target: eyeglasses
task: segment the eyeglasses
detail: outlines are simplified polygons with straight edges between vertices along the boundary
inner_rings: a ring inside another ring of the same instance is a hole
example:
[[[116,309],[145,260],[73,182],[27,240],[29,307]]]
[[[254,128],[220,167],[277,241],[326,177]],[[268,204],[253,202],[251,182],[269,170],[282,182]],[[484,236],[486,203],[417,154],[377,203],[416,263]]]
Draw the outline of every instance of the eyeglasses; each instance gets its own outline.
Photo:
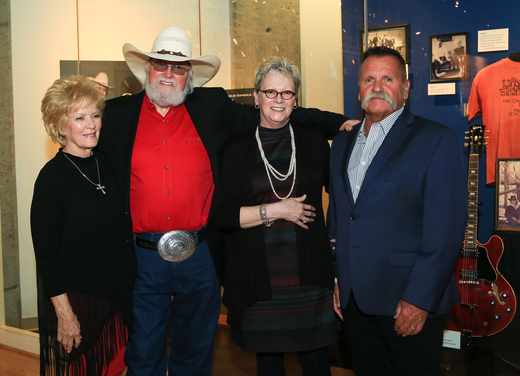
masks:
[[[169,66],[170,68],[171,66],[172,73],[178,75],[183,75],[190,70],[189,66],[182,65],[178,65],[172,64],[174,65],[167,64],[163,62],[157,61],[149,61],[149,64],[153,66],[154,70],[158,72],[166,72]]]
[[[288,90],[285,90],[281,92],[279,92],[273,89],[261,90],[259,88],[259,91],[264,93],[266,97],[270,99],[275,99],[280,94],[282,99],[287,100],[291,99],[296,93],[292,91]]]

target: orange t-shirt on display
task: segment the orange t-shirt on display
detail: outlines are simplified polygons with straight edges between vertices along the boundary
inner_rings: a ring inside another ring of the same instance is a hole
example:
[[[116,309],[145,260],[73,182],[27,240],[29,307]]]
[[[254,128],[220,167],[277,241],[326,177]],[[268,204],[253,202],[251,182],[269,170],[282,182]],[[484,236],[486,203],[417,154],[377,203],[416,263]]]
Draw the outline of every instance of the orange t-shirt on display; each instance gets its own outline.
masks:
[[[477,118],[481,117],[485,130],[490,132],[486,134],[488,144],[486,148],[486,184],[492,184],[495,180],[495,170],[497,158],[520,158],[520,63],[505,58],[480,70],[473,81],[468,104],[469,122],[476,123]]]

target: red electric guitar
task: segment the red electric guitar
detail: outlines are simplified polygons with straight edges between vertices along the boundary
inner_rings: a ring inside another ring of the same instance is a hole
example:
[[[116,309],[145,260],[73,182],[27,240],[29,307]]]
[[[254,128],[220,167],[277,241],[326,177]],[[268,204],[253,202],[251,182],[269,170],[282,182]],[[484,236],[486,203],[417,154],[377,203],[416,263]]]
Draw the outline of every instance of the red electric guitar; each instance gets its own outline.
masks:
[[[469,146],[468,211],[468,220],[463,247],[455,266],[455,275],[461,300],[460,305],[454,305],[454,311],[448,316],[447,329],[460,332],[469,337],[481,337],[495,334],[505,329],[510,323],[515,315],[517,302],[515,294],[510,285],[498,270],[498,265],[503,253],[503,243],[501,238],[495,235],[485,244],[480,244],[477,239],[478,209],[478,183],[479,155],[484,143],[484,125],[471,126],[466,139],[470,141],[464,145]]]

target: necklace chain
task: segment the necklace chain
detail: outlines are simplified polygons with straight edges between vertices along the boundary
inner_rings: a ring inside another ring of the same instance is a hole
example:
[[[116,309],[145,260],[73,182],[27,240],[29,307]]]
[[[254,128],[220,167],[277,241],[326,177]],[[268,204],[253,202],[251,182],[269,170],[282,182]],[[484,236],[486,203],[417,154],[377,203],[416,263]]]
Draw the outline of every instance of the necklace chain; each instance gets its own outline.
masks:
[[[102,194],[106,194],[105,189],[104,191],[105,186],[101,186],[100,173],[98,161],[96,157],[94,157],[96,163],[98,178],[99,183],[95,183],[87,177],[77,165],[64,153],[63,155],[72,163],[85,179],[95,186],[97,190],[101,190]]]
[[[289,168],[287,174],[283,174],[278,171],[270,164],[265,155],[261,141],[259,133],[259,126],[256,130],[255,135],[260,153],[261,157],[263,161],[270,184],[272,190],[275,195],[278,199],[283,200],[289,198],[294,189],[296,178],[296,150],[294,137],[294,133],[291,125],[289,123],[289,127],[291,138],[291,146],[292,150],[290,163]],[[291,188],[288,194],[283,198],[278,195],[276,191],[272,182],[271,175],[273,175],[277,180],[281,181],[285,181],[293,173],[293,180]]]

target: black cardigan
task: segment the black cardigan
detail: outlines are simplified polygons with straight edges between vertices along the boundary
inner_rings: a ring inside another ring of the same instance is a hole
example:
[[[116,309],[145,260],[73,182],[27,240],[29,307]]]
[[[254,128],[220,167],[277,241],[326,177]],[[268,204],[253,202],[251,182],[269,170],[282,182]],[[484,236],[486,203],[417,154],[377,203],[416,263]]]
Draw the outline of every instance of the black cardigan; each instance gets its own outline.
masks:
[[[228,322],[233,328],[244,311],[259,301],[272,299],[270,281],[265,251],[264,232],[263,226],[258,226],[247,229],[240,229],[240,207],[258,205],[253,195],[252,174],[255,154],[258,150],[254,134],[255,129],[251,129],[228,144],[224,151],[221,180],[221,193],[218,208],[214,218],[215,227],[232,232],[233,241],[227,251],[226,280],[223,302],[228,309]],[[332,290],[334,281],[333,264],[325,225],[322,200],[323,187],[328,187],[329,169],[329,145],[325,137],[316,127],[294,126],[297,166],[297,178],[296,187],[298,195],[307,194],[306,203],[313,205],[316,209],[315,221],[308,224],[309,230],[296,226],[300,284],[305,285],[322,285]]]

